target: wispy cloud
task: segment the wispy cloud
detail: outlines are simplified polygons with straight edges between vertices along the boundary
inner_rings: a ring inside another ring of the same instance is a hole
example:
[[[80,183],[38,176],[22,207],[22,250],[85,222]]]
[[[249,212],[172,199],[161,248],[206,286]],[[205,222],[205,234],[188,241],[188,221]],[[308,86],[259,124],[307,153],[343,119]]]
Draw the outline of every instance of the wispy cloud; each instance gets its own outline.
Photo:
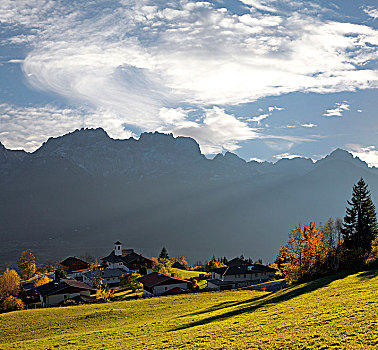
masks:
[[[300,125],[303,127],[308,128],[318,127],[316,126],[318,125],[311,123],[305,123]]]
[[[364,8],[363,9],[363,10],[366,14],[374,19],[374,20],[378,18],[378,9],[371,6],[369,6]]]
[[[349,110],[350,105],[349,104],[347,101],[344,101],[340,103],[336,103],[334,108],[328,109],[323,115],[323,116],[332,117],[342,117],[344,112]]]
[[[370,167],[378,167],[378,151],[375,146],[365,146],[358,144],[347,144],[346,146],[351,153],[355,156],[366,162]]]
[[[288,153],[287,152],[285,153],[280,154],[273,156],[277,159],[282,159],[286,158],[287,159],[291,159],[300,157],[302,156],[294,154]]]
[[[377,57],[377,30],[368,26],[323,19],[321,7],[306,2],[274,1],[244,1],[246,13],[238,14],[224,8],[217,8],[210,2],[141,0],[102,2],[57,2],[48,0],[6,1],[0,4],[0,21],[9,31],[9,36],[2,41],[26,44],[29,51],[21,65],[30,86],[64,96],[70,103],[87,105],[98,125],[103,125],[103,111],[115,118],[120,134],[127,130],[169,130],[198,138],[203,148],[212,151],[222,148],[235,149],[241,141],[256,137],[256,132],[236,116],[225,113],[222,108],[255,101],[266,96],[276,96],[296,91],[326,93],[378,87],[377,71],[364,65]],[[184,108],[197,109],[203,116],[201,121],[192,121]],[[215,119],[221,125],[228,125],[235,133],[233,137],[210,122]],[[252,121],[259,123],[266,117],[262,114]],[[269,113],[282,108],[273,106],[268,109]],[[285,12],[284,6],[296,9]],[[334,109],[344,111],[343,105]],[[172,120],[181,122],[172,126]],[[77,123],[72,122],[71,130]]]

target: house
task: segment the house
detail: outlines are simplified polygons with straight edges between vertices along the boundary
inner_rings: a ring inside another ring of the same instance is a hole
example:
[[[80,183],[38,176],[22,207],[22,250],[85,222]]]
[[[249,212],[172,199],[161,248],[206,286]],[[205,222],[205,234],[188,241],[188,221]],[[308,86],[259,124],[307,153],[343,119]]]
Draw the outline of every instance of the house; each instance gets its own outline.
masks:
[[[90,296],[92,291],[95,291],[90,286],[82,282],[80,282],[74,279],[59,279],[40,286],[35,289],[40,294],[41,307],[57,306],[61,305],[64,301],[72,299],[86,303],[95,302],[96,298]]]
[[[114,250],[107,256],[101,259],[104,267],[108,269],[112,269],[117,268],[122,269],[126,271],[135,271],[141,274],[146,274],[152,271],[153,260],[147,258],[140,254],[135,253],[133,249],[122,249],[122,242],[116,241]]]
[[[125,269],[113,268],[115,269],[96,270],[92,271],[88,271],[83,274],[83,282],[93,287],[95,284],[100,282],[103,285],[114,286],[119,285],[121,279],[128,271],[123,270]]]
[[[189,281],[175,277],[173,274],[168,274],[157,272],[153,272],[137,279],[139,282],[143,284],[143,296],[155,296],[173,294],[187,292],[190,285],[190,281]]]
[[[173,263],[171,267],[174,268],[182,270],[187,270],[184,265],[183,265],[179,262],[177,261]]]
[[[275,274],[276,270],[272,268],[263,265],[256,264],[252,265],[227,266],[211,270],[212,275],[212,279],[208,281],[208,289],[213,290],[220,290],[238,288],[248,286],[266,281],[272,278]]]
[[[79,280],[83,279],[82,278],[83,273],[88,271],[89,269],[89,264],[86,262],[76,257],[74,257],[70,256],[64,260],[59,263],[59,265],[60,269],[64,270],[69,278],[74,278]]]

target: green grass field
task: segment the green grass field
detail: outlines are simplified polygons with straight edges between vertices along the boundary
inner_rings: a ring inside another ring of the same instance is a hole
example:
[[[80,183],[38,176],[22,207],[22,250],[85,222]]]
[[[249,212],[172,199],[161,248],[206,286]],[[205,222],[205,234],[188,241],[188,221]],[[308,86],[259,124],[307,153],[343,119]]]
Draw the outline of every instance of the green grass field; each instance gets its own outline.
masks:
[[[172,272],[176,275],[174,276],[184,279],[189,279],[194,277],[195,278],[199,276],[200,275],[206,274],[205,272],[197,271],[181,270],[176,268],[172,268]]]
[[[272,294],[255,291],[235,291],[203,293],[118,302],[96,305],[32,310],[15,312],[0,315],[0,349],[181,349],[355,349],[378,349],[378,271],[369,271],[347,276],[333,276],[286,289]]]

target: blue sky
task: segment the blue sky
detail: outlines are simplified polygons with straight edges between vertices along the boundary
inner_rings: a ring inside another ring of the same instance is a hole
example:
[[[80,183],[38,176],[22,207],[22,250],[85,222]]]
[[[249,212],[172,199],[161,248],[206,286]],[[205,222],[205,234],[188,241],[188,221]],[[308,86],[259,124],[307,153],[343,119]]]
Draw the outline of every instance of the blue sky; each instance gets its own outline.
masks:
[[[377,106],[378,12],[376,1],[297,1],[281,0],[179,1],[137,0],[99,1],[3,0],[0,5],[0,140],[7,148],[33,151],[51,136],[58,136],[82,127],[103,127],[112,138],[138,137],[144,131],[158,131],[193,137],[199,142],[202,152],[211,157],[218,152],[233,151],[246,160],[254,159],[273,161],[286,157],[302,156],[319,159],[338,147],[348,150],[371,165],[378,166],[378,123]]]

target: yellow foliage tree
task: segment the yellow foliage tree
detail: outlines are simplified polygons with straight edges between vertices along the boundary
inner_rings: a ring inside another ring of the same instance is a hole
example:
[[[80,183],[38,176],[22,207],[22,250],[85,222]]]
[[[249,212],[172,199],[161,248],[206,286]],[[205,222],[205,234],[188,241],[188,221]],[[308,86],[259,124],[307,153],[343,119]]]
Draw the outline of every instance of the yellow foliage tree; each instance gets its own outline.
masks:
[[[28,279],[35,275],[36,269],[36,259],[34,255],[30,250],[25,250],[27,251],[23,251],[19,259],[17,264],[19,268],[22,272],[23,276],[24,279]]]
[[[329,253],[332,248],[329,244],[327,237],[321,231],[316,228],[315,224],[311,222],[309,225],[302,226],[300,225],[290,231],[288,243],[280,250],[279,257],[281,261],[285,261],[282,265],[282,270],[286,279],[290,282],[295,282],[305,278],[311,278],[318,275],[322,272],[322,267],[328,259]]]
[[[17,296],[20,284],[20,278],[16,271],[12,269],[12,271],[8,267],[0,277],[0,298],[3,299],[7,298],[9,296]]]
[[[37,280],[35,281],[34,286],[35,288],[42,285],[46,284],[52,281],[52,279],[51,279],[45,275],[43,276]]]

